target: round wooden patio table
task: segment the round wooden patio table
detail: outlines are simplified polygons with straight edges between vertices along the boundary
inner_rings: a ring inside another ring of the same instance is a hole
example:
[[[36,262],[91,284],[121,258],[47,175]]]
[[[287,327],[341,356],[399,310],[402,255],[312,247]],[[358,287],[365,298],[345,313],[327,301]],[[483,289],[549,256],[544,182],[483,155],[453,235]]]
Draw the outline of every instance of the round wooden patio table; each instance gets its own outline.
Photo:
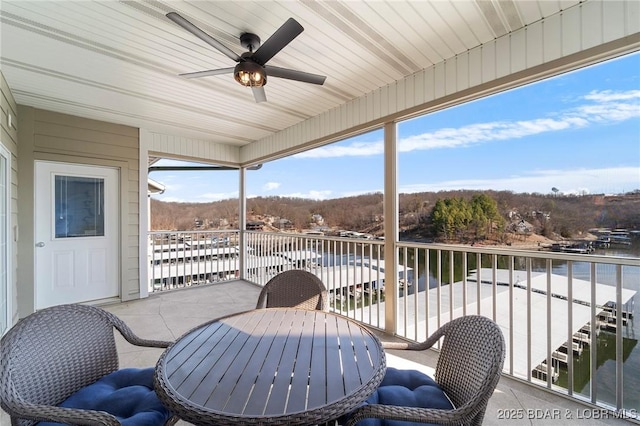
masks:
[[[156,366],[156,392],[163,403],[180,418],[197,425],[223,424],[306,425],[323,423],[337,418],[353,410],[376,389],[384,376],[386,364],[384,351],[377,337],[357,322],[329,312],[288,308],[274,308],[249,311],[220,318],[202,325],[184,335],[164,352]]]

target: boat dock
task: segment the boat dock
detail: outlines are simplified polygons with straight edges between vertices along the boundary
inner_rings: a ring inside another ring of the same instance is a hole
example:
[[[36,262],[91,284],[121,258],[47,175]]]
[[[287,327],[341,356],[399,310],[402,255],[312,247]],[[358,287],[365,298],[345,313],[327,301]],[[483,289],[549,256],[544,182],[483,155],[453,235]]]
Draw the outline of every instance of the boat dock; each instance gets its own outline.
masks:
[[[591,282],[584,280],[574,278],[572,281],[572,297],[574,302],[590,306],[589,300],[591,293]],[[596,283],[596,306],[603,309],[609,304],[616,300],[616,287],[599,283]],[[567,278],[561,275],[555,274],[550,274],[550,283],[551,295],[556,298],[564,299],[568,299],[568,285]],[[532,292],[547,295],[547,278],[545,273],[532,272],[531,285]],[[525,271],[513,271],[513,286],[519,288],[526,289],[527,279],[527,275]],[[497,270],[496,281],[499,286],[509,286],[509,270]],[[491,283],[493,279],[493,269],[483,268],[480,273],[480,281],[484,283]],[[622,288],[622,298],[624,304],[635,295],[636,291]],[[473,272],[466,280],[474,282],[478,281],[477,272]]]
[[[358,299],[372,290],[384,290],[385,276],[385,261],[381,260],[365,258],[359,258],[348,260],[341,264],[339,256],[327,262],[322,256],[312,249],[304,250],[281,251],[273,254],[284,259],[294,267],[308,270],[318,276],[324,283],[331,297],[341,301],[344,297],[353,297]],[[413,279],[413,269],[399,264],[397,267],[399,285],[402,289],[405,285],[412,285]]]
[[[153,288],[169,288],[209,283],[215,282],[221,280],[226,279],[230,276],[237,277],[239,274],[238,258],[225,258],[215,260],[186,263],[177,262],[172,264],[168,263],[153,265],[149,273],[150,282]]]
[[[364,263],[358,262],[354,264],[328,266],[315,268],[310,271],[318,276],[326,286],[330,294],[335,294],[336,299],[340,300],[343,296],[348,296],[359,298],[370,291],[379,290],[384,293],[384,286],[387,275],[384,271],[384,267],[375,267],[375,261],[369,261]],[[412,269],[407,267],[407,271],[401,270],[398,274],[398,282],[402,289],[405,285],[412,285]],[[404,278],[406,272],[408,279]],[[402,267],[398,265],[399,270]]]
[[[567,364],[567,349],[570,341],[573,353],[581,353],[583,347],[591,344],[592,339],[591,333],[595,330],[597,336],[601,328],[615,331],[616,317],[612,315],[614,303],[616,299],[616,290],[615,286],[595,283],[596,326],[591,326],[591,282],[573,278],[572,283],[572,292],[573,330],[570,335],[567,328],[561,329],[551,326],[551,342],[553,365]],[[568,311],[568,279],[562,275],[550,274],[548,281],[546,273],[533,273],[531,277],[531,317],[535,324],[536,329],[547,329],[547,291],[551,291],[551,322],[561,324],[569,324]],[[532,374],[542,380],[546,380],[547,344],[546,333],[533,333],[531,345]],[[524,292],[525,302],[527,294],[526,271],[513,271],[514,294]],[[519,303],[517,308],[514,300],[514,329],[520,328],[516,325],[522,321],[526,324],[527,318],[515,318],[519,311],[527,313],[526,303]],[[509,286],[509,271],[497,270],[497,284],[501,286]],[[623,288],[621,297],[623,305],[633,299],[637,291]],[[480,282],[487,282],[493,275],[492,269],[480,269]],[[503,328],[503,332],[508,332],[509,318],[498,318],[498,323]],[[623,327],[633,315],[623,308]],[[477,282],[477,271],[468,278],[471,282]],[[553,381],[558,378],[552,367]],[[523,355],[514,353],[515,360]],[[522,296],[516,296],[516,300],[521,300]],[[521,361],[519,368],[524,368]],[[545,340],[539,341],[542,335]],[[498,299],[496,303],[503,303]],[[499,298],[504,298],[501,293]],[[544,374],[539,373],[543,370]]]
[[[513,348],[506,353],[505,368],[512,366],[514,374],[526,377],[529,372],[535,377],[545,380],[547,371],[546,362],[549,353],[553,356],[552,369],[553,379],[557,378],[557,370],[554,366],[568,359],[567,353],[570,346],[573,353],[580,354],[585,347],[591,343],[591,306],[587,299],[591,293],[591,282],[583,280],[573,279],[572,303],[567,300],[567,277],[550,273],[551,298],[547,298],[547,275],[543,273],[531,273],[531,292],[526,289],[526,272],[514,271],[514,285],[510,289],[507,270],[496,270],[498,286],[491,286],[493,269],[481,269],[479,286],[476,273],[471,274],[466,281],[430,289],[426,295],[424,291],[401,298],[398,305],[400,318],[407,317],[399,325],[398,334],[420,341],[424,339],[450,318],[477,313],[493,318],[495,308],[495,320],[504,333],[507,348]],[[596,316],[606,310],[605,306],[616,299],[615,286],[596,283]],[[625,304],[634,298],[636,291],[622,288],[622,299]],[[413,312],[426,312],[427,302],[429,321],[413,319]],[[362,314],[365,320],[376,315],[376,311],[365,309],[356,313],[357,318]],[[384,318],[374,318],[373,323],[384,324]],[[598,333],[600,324],[596,324],[594,331]],[[569,322],[569,308],[571,308],[571,322]],[[492,300],[495,290],[495,305]],[[438,311],[442,320],[438,321]]]
[[[193,248],[188,247],[181,247],[174,250],[154,250],[151,255],[152,257],[152,264],[157,265],[169,263],[186,262],[195,262],[222,258],[237,257],[240,248],[236,246],[223,247]]]
[[[310,249],[306,250],[284,251],[275,252],[275,256],[279,256],[287,260],[292,265],[296,267],[301,269],[318,267],[323,264],[323,259],[322,255],[313,250]]]

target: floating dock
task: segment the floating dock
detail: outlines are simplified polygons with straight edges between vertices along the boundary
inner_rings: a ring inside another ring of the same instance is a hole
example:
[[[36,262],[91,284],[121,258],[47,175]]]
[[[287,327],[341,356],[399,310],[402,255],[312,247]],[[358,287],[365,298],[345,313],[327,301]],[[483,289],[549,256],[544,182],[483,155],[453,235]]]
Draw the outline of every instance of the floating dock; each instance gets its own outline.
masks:
[[[512,365],[514,374],[525,376],[542,367],[546,374],[547,347],[548,341],[551,354],[567,351],[570,344],[573,353],[579,353],[590,340],[591,307],[588,299],[591,294],[591,282],[573,278],[571,330],[569,327],[569,306],[566,276],[550,274],[551,299],[547,297],[547,273],[531,273],[531,292],[527,290],[526,272],[514,271],[512,298],[509,289],[508,270],[496,270],[496,286],[491,285],[493,278],[493,269],[482,269],[479,281],[476,273],[470,274],[465,286],[462,281],[399,298],[398,306],[398,317],[406,319],[398,324],[398,333],[420,342],[451,318],[472,314],[479,314],[492,318],[495,306],[496,323],[501,327],[505,338],[507,350],[505,362],[506,370]],[[616,301],[616,290],[614,286],[596,283],[596,317],[610,301]],[[365,310],[356,312],[356,317],[384,327],[384,318],[368,318],[377,315],[376,310]],[[636,291],[622,288],[622,301],[627,302],[634,297]],[[427,303],[429,320],[416,320],[413,316],[414,312],[426,313]],[[549,328],[551,336],[546,336]],[[573,336],[579,337],[578,342]],[[557,355],[563,359],[567,357]]]

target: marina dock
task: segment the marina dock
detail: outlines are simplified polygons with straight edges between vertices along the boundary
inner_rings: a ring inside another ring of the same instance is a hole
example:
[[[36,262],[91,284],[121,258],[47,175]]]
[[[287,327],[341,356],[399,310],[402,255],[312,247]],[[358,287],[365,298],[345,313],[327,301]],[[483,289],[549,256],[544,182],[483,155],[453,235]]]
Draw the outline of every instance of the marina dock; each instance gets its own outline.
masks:
[[[526,377],[528,372],[542,380],[546,380],[546,361],[550,354],[553,359],[552,366],[567,360],[567,356],[561,354],[568,351],[569,344],[573,353],[579,354],[586,346],[591,344],[591,307],[588,299],[591,293],[591,283],[584,280],[573,279],[572,303],[568,302],[567,277],[550,273],[551,298],[547,298],[547,274],[533,273],[531,280],[531,292],[526,289],[526,274],[520,271],[514,271],[513,287],[509,287],[508,270],[497,270],[497,286],[491,285],[493,270],[484,268],[480,274],[480,285],[477,284],[477,273],[470,274],[466,283],[460,282],[401,297],[398,305],[400,318],[398,334],[421,341],[450,319],[467,314],[479,314],[494,318],[503,331],[507,348],[514,348],[506,353],[505,368],[512,366],[514,374]],[[596,317],[605,310],[608,303],[615,300],[615,286],[596,283]],[[356,319],[362,315],[366,320],[377,315],[377,311],[364,308],[356,312]],[[623,304],[632,302],[636,292],[628,289],[622,289]],[[429,320],[414,320],[412,312],[425,312],[427,302]],[[378,322],[384,325],[384,318],[377,318],[371,321]],[[557,377],[555,366],[551,374]],[[495,304],[491,300],[495,290]],[[441,322],[437,322],[439,311]],[[596,324],[596,333],[600,324]]]
[[[379,289],[384,292],[385,274],[385,261],[381,260],[365,258],[358,258],[347,260],[341,259],[337,256],[328,262],[319,254],[313,250],[306,250],[282,251],[274,254],[290,262],[291,266],[308,270],[318,276],[325,285],[331,296],[335,294],[335,299],[341,300],[345,297],[354,297],[358,299],[370,291]],[[402,265],[397,265],[399,286],[412,285],[413,277],[413,269]]]

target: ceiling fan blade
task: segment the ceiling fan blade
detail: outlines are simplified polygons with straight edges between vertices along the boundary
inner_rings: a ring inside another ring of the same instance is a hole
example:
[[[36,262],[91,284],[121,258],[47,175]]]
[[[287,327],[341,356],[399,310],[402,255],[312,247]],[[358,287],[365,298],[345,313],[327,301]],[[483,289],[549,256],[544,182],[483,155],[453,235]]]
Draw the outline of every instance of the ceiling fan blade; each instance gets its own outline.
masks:
[[[194,72],[179,74],[179,76],[186,78],[197,78],[216,75],[226,74],[233,73],[234,69],[233,66],[229,68],[224,68],[212,70],[209,70]]]
[[[284,68],[265,65],[265,71],[268,77],[275,77],[282,78],[304,82],[309,83],[321,85],[326,81],[326,76],[315,74],[305,72],[291,69]]]
[[[170,12],[166,14],[166,16],[181,27],[190,32],[205,42],[230,58],[236,62],[242,61],[241,57],[221,43],[200,29],[182,16],[175,12]]]
[[[260,64],[263,65],[299,35],[304,29],[295,19],[289,18],[286,22],[261,45],[253,54],[254,60]]]
[[[266,93],[263,85],[260,87],[252,87],[252,90],[256,103],[266,102],[267,101],[266,97]]]

